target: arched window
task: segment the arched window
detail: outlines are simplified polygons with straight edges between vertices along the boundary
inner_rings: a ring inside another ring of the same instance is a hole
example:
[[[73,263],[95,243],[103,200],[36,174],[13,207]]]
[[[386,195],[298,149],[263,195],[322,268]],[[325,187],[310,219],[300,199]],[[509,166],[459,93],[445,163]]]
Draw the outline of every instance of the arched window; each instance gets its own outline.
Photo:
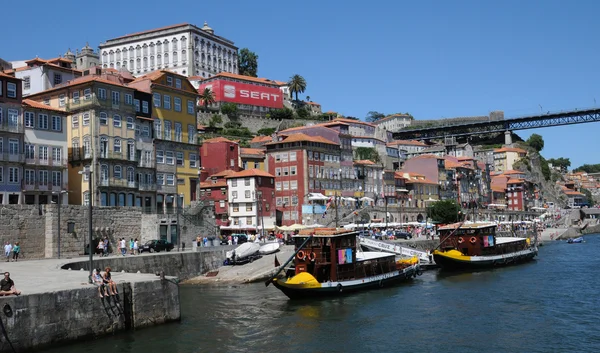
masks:
[[[102,164],[100,167],[100,181],[105,183],[108,181],[109,175],[109,170],[108,165]]]
[[[123,193],[119,193],[118,196],[118,206],[122,206],[121,207],[125,206],[125,194]]]
[[[114,152],[117,153],[121,153],[121,139],[117,138],[115,138],[114,141]]]
[[[121,179],[122,177],[122,167],[119,165],[115,165],[114,168],[113,173],[113,177],[116,179]]]
[[[122,50],[118,49],[116,51],[116,60],[119,61],[121,60],[121,51]]]
[[[169,64],[169,55],[168,53],[164,53],[164,58],[163,62],[165,66],[168,66]]]
[[[135,183],[135,169],[132,167],[128,167],[127,170],[127,179],[128,183]]]
[[[177,52],[173,52],[173,64],[177,64],[178,60],[178,56]]]
[[[173,38],[172,41],[172,50],[174,51],[178,50],[178,42],[176,38]]]
[[[141,56],[141,47],[142,46],[138,45],[136,47],[136,56],[139,57]]]

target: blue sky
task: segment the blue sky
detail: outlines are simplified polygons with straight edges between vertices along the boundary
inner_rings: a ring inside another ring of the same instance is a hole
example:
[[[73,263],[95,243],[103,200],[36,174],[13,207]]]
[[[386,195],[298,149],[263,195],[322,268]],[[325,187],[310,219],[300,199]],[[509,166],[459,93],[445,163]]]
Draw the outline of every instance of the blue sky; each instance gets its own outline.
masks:
[[[371,109],[385,113],[410,112],[416,119],[484,115],[493,110],[503,110],[506,117],[516,117],[544,111],[580,109],[600,105],[600,91],[596,82],[600,81],[597,15],[600,11],[600,1],[467,1],[312,1],[203,1],[173,0],[155,3],[140,0],[120,1],[106,0],[95,5],[82,6],[80,1],[65,0],[56,5],[34,0],[11,5],[11,16],[2,16],[3,28],[14,28],[13,34],[0,36],[0,56],[6,60],[54,57],[70,48],[82,48],[87,41],[94,47],[104,40],[139,31],[185,22],[201,26],[206,20],[217,34],[233,40],[240,48],[247,47],[259,54],[259,76],[285,81],[295,73],[304,76],[308,85],[305,95],[322,104],[324,110],[333,110],[348,116],[364,118]],[[544,136],[546,146],[542,153],[546,158],[569,157],[574,167],[586,163],[600,163],[600,140],[597,136],[600,125],[593,123],[517,132],[524,138],[535,132]]]

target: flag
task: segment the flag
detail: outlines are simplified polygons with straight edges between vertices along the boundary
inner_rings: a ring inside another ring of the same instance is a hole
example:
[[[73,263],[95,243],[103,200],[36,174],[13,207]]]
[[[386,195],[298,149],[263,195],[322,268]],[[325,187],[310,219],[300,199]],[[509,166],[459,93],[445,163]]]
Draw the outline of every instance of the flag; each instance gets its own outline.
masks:
[[[274,265],[275,267],[279,267],[280,265],[279,261],[278,260],[276,254],[274,260]]]
[[[326,205],[326,210],[329,209],[332,203],[333,199],[334,198],[330,197],[327,202]]]

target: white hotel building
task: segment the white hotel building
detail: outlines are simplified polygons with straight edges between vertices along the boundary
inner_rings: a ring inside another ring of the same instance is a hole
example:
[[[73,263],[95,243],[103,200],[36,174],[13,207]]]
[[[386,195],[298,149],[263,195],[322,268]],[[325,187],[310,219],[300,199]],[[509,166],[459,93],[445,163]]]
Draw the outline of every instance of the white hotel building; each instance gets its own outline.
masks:
[[[238,49],[232,41],[214,34],[214,30],[205,23],[202,28],[186,23],[136,33],[108,40],[99,45],[102,68],[125,68],[137,77],[156,70],[166,69],[185,76],[199,76],[207,78],[220,72],[238,73]]]

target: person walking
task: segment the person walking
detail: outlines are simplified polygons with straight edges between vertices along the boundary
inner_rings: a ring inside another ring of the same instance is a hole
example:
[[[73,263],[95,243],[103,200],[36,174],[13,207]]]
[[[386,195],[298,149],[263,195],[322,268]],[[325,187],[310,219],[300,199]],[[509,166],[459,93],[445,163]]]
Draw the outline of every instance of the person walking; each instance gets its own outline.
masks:
[[[6,259],[6,262],[9,262],[10,260],[11,253],[12,251],[12,247],[11,243],[7,241],[8,242],[5,242],[4,250]]]
[[[18,260],[18,259],[20,252],[20,247],[19,242],[16,242],[15,245],[12,250],[13,254],[13,259],[16,263]]]
[[[130,250],[130,254],[133,255],[134,255],[134,242],[133,238],[130,238],[129,246]]]
[[[103,256],[107,257],[108,255],[109,241],[107,237],[105,237],[104,242],[103,252]]]
[[[137,237],[134,241],[133,246],[133,253],[139,255],[139,243]]]
[[[126,242],[125,238],[121,238],[120,243],[121,250],[122,256],[125,256],[126,254]]]

